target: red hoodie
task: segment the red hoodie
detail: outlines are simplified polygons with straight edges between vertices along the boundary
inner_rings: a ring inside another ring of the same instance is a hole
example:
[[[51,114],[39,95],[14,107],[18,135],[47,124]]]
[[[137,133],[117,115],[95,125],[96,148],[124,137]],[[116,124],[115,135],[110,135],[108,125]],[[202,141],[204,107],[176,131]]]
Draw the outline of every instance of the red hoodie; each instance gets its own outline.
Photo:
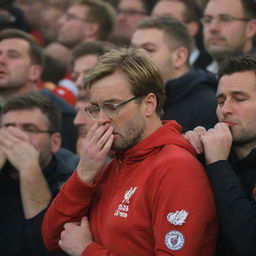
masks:
[[[175,122],[171,121],[161,127],[151,135],[121,155],[117,156],[106,168],[102,176],[93,186],[83,183],[75,172],[67,182],[46,213],[42,226],[43,238],[48,249],[53,250],[58,249],[58,241],[65,222],[79,222],[84,215],[88,216],[92,233],[95,241],[83,251],[82,256],[151,256],[155,255],[210,256],[214,255],[217,228],[215,208],[211,189],[203,168],[196,158],[194,150],[184,139],[180,133],[180,128]]]

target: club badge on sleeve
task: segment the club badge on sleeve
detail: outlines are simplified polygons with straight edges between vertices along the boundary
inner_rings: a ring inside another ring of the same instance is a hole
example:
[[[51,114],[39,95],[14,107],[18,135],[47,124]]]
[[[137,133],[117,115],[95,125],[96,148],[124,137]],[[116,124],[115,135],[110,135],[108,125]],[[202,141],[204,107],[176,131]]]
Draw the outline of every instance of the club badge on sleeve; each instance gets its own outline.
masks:
[[[183,234],[179,231],[175,230],[173,230],[169,232],[165,235],[165,245],[166,245],[168,249],[175,251],[179,250],[184,247],[185,242],[185,238]]]
[[[188,212],[186,210],[182,210],[180,211],[172,212],[167,215],[167,220],[172,224],[176,226],[178,225],[180,226],[184,224],[188,215]]]

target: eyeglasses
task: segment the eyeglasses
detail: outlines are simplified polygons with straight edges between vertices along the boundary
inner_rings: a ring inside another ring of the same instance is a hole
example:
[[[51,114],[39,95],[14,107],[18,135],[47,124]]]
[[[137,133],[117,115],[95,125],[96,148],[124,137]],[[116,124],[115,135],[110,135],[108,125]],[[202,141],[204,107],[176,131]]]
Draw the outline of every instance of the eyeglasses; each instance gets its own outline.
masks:
[[[131,98],[128,100],[119,104],[105,102],[102,107],[101,107],[97,105],[92,105],[85,107],[85,110],[89,117],[93,119],[94,120],[98,120],[100,112],[100,110],[102,110],[106,116],[107,116],[112,119],[117,117],[119,108],[132,101],[136,99],[142,97],[140,96],[136,96],[132,98]]]
[[[128,16],[144,15],[147,15],[147,13],[142,11],[135,10],[129,9],[117,9],[117,14],[124,14]]]
[[[224,24],[222,25],[228,24],[234,21],[238,21],[247,22],[251,20],[252,19],[246,18],[238,18],[230,16],[230,15],[223,14],[215,17],[207,15],[203,16],[201,19],[201,23],[206,26],[212,23],[212,22],[215,18],[216,20],[219,24]]]
[[[78,17],[75,15],[71,13],[65,12],[67,13],[64,13],[62,17],[67,21],[74,20],[79,20],[85,22],[89,21],[88,20]]]
[[[4,128],[11,127],[20,127],[20,129],[26,133],[30,134],[34,134],[45,133],[52,134],[56,132],[49,130],[42,130],[38,128],[38,127],[33,124],[34,125],[30,124],[22,124],[18,125],[13,123],[7,123],[2,125],[1,124],[1,128],[6,127]]]

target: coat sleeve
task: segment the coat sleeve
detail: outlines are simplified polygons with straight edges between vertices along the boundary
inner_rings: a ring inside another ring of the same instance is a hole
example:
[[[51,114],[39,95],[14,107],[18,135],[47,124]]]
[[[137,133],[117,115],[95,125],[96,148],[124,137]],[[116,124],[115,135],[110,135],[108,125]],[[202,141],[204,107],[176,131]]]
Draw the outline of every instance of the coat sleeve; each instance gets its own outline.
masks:
[[[214,200],[210,185],[205,172],[202,166],[197,160],[190,158],[183,158],[178,156],[177,159],[173,159],[169,166],[160,165],[158,167],[166,170],[162,173],[158,172],[157,177],[153,177],[152,182],[149,187],[150,195],[150,200],[152,212],[152,223],[155,241],[155,255],[160,256],[168,255],[179,256],[183,256],[214,255],[217,233],[217,220]]]
[[[232,168],[229,162],[224,160],[222,161],[218,161],[207,166],[206,169],[212,185],[215,196],[220,222],[225,237],[236,251],[238,256],[242,256],[244,255],[251,256],[256,255],[256,245],[255,241],[256,235],[256,209],[247,195],[239,178]]]
[[[65,184],[59,193],[55,198],[48,209],[44,217],[42,225],[42,234],[43,240],[47,249],[51,251],[59,250],[58,242],[60,238],[60,234],[64,229],[63,227],[65,223],[70,222],[76,222],[80,221],[82,217],[86,216],[91,200],[92,196],[95,186],[85,185],[80,179],[75,171],[73,174]]]

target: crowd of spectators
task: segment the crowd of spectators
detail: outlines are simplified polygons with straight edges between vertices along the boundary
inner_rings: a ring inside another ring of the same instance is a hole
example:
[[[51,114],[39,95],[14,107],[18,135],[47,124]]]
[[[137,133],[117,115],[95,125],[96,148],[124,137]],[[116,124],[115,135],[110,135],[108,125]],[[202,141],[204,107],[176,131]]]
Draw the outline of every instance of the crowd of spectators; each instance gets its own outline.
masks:
[[[65,247],[63,237],[58,237],[61,244],[44,247],[41,229],[44,215],[64,183],[71,175],[70,189],[78,180],[74,181],[74,172],[77,166],[80,179],[86,184],[81,167],[86,155],[85,150],[88,146],[88,135],[100,133],[99,122],[104,128],[104,133],[108,134],[110,121],[101,121],[101,114],[106,115],[111,107],[114,112],[127,103],[142,104],[143,100],[130,88],[133,97],[126,101],[113,98],[98,105],[99,99],[92,92],[102,78],[96,78],[102,71],[102,77],[115,85],[114,77],[124,84],[128,81],[132,86],[136,76],[144,73],[134,68],[134,77],[129,77],[125,72],[133,67],[133,62],[124,71],[122,66],[107,70],[117,60],[113,57],[120,55],[120,62],[128,56],[136,62],[141,51],[153,64],[162,80],[164,93],[161,112],[156,105],[156,112],[163,124],[171,120],[175,121],[184,137],[196,150],[198,159],[205,168],[215,200],[218,219],[218,238],[214,237],[217,227],[213,227],[210,238],[204,237],[197,249],[186,244],[189,233],[183,232],[183,222],[169,231],[169,237],[160,237],[153,224],[149,227],[153,244],[146,255],[160,255],[229,256],[248,256],[256,254],[254,224],[256,217],[256,175],[254,149],[256,142],[256,113],[249,103],[256,107],[256,77],[251,75],[256,71],[256,40],[256,0],[2,0],[0,4],[0,107],[1,111],[0,146],[0,255],[10,256],[61,255],[72,255],[73,245]],[[89,249],[84,245],[81,255],[99,255],[118,255],[123,252],[102,239],[95,226],[83,235],[94,237],[89,239]],[[54,211],[62,211],[62,204],[72,193],[65,191],[60,196],[61,203],[54,203],[44,225],[44,240],[49,246],[49,222],[54,234],[67,234],[67,227],[51,220],[51,214],[58,216]],[[120,161],[120,152],[130,148],[113,149],[99,159],[105,167],[112,159]],[[63,218],[66,222],[77,221],[88,230],[88,220],[77,219],[85,214],[96,222],[86,207],[83,214]],[[125,131],[127,138],[145,130],[139,126],[141,121],[138,117]],[[128,198],[122,201],[127,203],[137,188],[135,185],[127,188]],[[183,208],[171,209],[185,222]],[[92,199],[92,207],[87,201],[85,206],[98,215],[96,204]],[[87,74],[94,75],[92,84],[86,85]],[[211,216],[211,225],[215,222],[214,211],[210,202]],[[148,61],[143,59],[141,69],[148,70]],[[140,138],[135,138],[130,147],[140,145]],[[100,170],[96,173],[93,180],[97,186]],[[104,56],[109,53],[113,63],[108,63]],[[106,145],[114,144],[110,135],[106,141]],[[123,255],[137,255],[135,247],[131,246],[135,250]],[[90,243],[102,246],[92,249]],[[152,118],[144,108],[145,116]],[[150,97],[147,105],[154,104]],[[103,179],[108,185],[109,181],[104,175]],[[142,138],[147,139],[153,130]],[[198,213],[203,207],[198,203]],[[151,119],[158,124],[158,117]],[[126,74],[120,78],[118,72]],[[203,255],[204,249],[210,255]],[[238,226],[238,221],[246,224]],[[162,188],[162,193],[169,192]],[[102,96],[110,95],[108,91]],[[91,158],[97,162],[95,155]],[[101,215],[100,220],[107,218]],[[233,212],[237,212],[229,219]]]

